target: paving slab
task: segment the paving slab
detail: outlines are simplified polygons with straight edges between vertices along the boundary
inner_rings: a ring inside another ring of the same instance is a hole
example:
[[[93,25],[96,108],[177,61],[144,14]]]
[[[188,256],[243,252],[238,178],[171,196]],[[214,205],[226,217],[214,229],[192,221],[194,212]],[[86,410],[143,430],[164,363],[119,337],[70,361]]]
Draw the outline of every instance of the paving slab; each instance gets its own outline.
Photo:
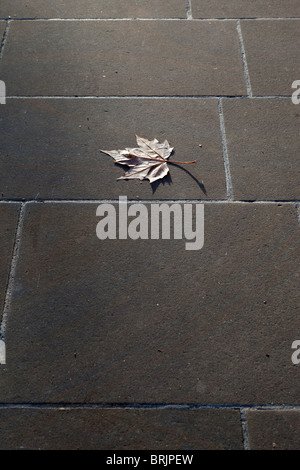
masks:
[[[226,198],[226,187],[217,99],[202,100],[180,99],[105,99],[101,100],[67,99],[7,99],[7,104],[0,108],[2,120],[0,161],[2,166],[0,178],[1,198],[54,199],[94,199],[113,198],[118,199],[119,195],[125,194],[131,198],[160,198],[164,199],[187,198]],[[99,150],[109,150],[136,146],[136,134],[149,139],[168,140],[176,151],[169,160],[184,161],[197,160],[196,164],[176,166],[170,165],[170,175],[165,179],[151,185],[148,180],[116,181],[124,172],[124,167],[115,165],[113,159]]]
[[[240,52],[239,42],[234,22],[151,21],[103,21],[16,21],[12,22],[0,66],[0,75],[9,87],[10,95],[56,95],[90,95],[94,96],[121,95],[241,95],[246,94],[246,89]]]
[[[298,53],[297,43],[299,45],[300,35],[300,20],[286,20],[273,20],[249,21],[245,20],[241,22],[241,27],[250,79],[253,95],[261,96],[265,95],[267,96],[278,95],[291,96],[292,92],[292,83],[299,78]]]
[[[186,6],[184,0],[166,0],[162,3],[161,0],[125,0],[111,0],[108,2],[104,0],[87,0],[83,2],[79,0],[53,0],[50,2],[45,2],[41,0],[36,0],[32,2],[21,0],[14,0],[14,2],[7,0],[2,0],[0,8],[0,17],[5,18],[11,17],[12,18],[186,18]]]
[[[300,6],[298,0],[285,0],[283,3],[282,0],[272,0],[271,2],[267,2],[264,0],[253,0],[249,1],[239,0],[228,0],[225,2],[221,2],[218,0],[210,0],[209,2],[205,0],[191,0],[193,18],[259,18],[263,17],[267,18],[296,17],[300,17]]]
[[[18,203],[0,203],[0,215],[1,219],[0,230],[0,238],[1,242],[0,249],[0,257],[1,261],[0,266],[0,312],[1,310],[0,319],[0,324],[1,322],[2,314],[4,303],[10,268],[12,257],[18,218],[20,206]]]
[[[137,409],[42,409],[0,409],[0,433],[2,450],[28,449],[55,450],[141,450],[179,450],[183,451],[207,449],[224,450],[239,450],[243,449],[239,410],[183,410]]]
[[[205,239],[203,248],[197,251],[185,250],[185,239],[156,240],[148,239],[97,239],[96,226],[100,219],[96,215],[97,203],[27,203],[25,209],[23,231],[6,329],[7,364],[1,367],[0,403],[145,403],[266,404],[275,403],[299,404],[299,371],[291,359],[291,346],[295,338],[299,304],[299,226],[294,204],[205,204]]]
[[[223,100],[224,118],[230,167],[234,197],[239,200],[300,200],[300,186],[299,137],[300,109],[289,98],[277,99]]]
[[[300,442],[300,435],[299,431],[300,427],[300,414],[299,410],[248,410],[246,415],[248,426],[249,442],[251,450],[299,450]]]

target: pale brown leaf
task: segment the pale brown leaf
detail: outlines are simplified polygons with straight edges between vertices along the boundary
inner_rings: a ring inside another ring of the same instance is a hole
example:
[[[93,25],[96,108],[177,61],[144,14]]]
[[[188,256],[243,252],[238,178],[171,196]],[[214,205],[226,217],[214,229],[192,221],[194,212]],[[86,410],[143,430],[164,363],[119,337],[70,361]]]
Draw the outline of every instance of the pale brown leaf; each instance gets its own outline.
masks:
[[[138,147],[134,148],[126,148],[123,150],[109,150],[111,151],[101,150],[101,151],[111,156],[115,161],[115,163],[128,166],[130,168],[117,180],[132,179],[140,179],[138,180],[148,179],[151,183],[166,176],[169,171],[167,161],[174,148],[170,146],[167,140],[161,143],[156,139],[150,141],[142,137],[136,136],[137,143]],[[176,162],[179,163],[195,163],[193,162]]]

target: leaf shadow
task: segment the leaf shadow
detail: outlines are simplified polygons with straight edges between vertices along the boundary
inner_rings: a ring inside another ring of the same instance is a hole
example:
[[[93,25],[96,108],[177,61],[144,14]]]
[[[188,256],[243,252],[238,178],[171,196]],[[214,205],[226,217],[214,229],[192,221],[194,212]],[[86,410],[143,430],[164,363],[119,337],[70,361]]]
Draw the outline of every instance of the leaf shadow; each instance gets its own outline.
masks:
[[[172,179],[170,173],[168,173],[165,177],[159,180],[153,181],[155,182],[150,183],[152,190],[152,194],[155,194],[156,191],[159,186],[159,185],[163,184],[163,185],[167,183],[170,185],[172,184]]]
[[[175,163],[171,162],[173,161],[168,161],[168,164],[175,166],[181,169],[181,170],[186,172],[197,184],[201,190],[206,196],[207,194],[207,192],[204,183],[199,181],[189,170],[179,164]]]

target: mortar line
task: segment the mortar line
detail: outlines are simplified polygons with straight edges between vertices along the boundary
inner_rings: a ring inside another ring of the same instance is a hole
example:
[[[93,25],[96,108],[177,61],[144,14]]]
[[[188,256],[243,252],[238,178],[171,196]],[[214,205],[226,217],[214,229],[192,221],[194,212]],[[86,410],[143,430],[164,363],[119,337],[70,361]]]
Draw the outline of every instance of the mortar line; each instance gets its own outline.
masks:
[[[239,200],[217,199],[141,199],[132,199],[128,198],[127,203],[134,203],[136,202],[145,204],[170,203],[178,203],[183,204],[187,203],[194,204],[199,203],[208,204],[235,204],[254,205],[258,204],[281,205],[290,205],[294,206],[300,203],[300,201],[296,200]],[[31,204],[83,204],[106,203],[116,204],[119,203],[119,199],[110,198],[90,199],[49,199],[25,199],[27,200],[21,199],[8,199],[0,200],[0,204],[12,204],[21,202]],[[121,195],[125,196],[127,195],[123,194]]]
[[[186,19],[189,20],[193,20],[192,9],[191,0],[186,0],[186,15],[187,15]]]
[[[100,22],[123,21],[185,21],[188,19],[186,17],[164,18],[140,18],[136,17],[116,18],[58,18],[60,17],[45,18],[41,17],[37,18],[32,17],[21,18],[1,17],[0,21],[17,21],[15,22],[24,21],[50,21],[87,22]],[[198,18],[193,17],[189,19],[196,22],[212,22],[210,21],[223,22],[229,21],[236,22],[237,20],[245,21],[243,20],[252,21],[272,21],[293,20],[297,21],[300,20],[300,17],[226,17]]]
[[[300,405],[275,405],[233,404],[208,404],[186,403],[182,403],[178,404],[174,403],[126,403],[100,402],[88,403],[80,402],[76,403],[72,402],[37,402],[33,403],[23,402],[17,403],[0,403],[0,409],[7,408],[32,409],[36,408],[45,409],[49,408],[56,409],[117,409],[154,409],[177,410],[183,410],[220,409],[230,409],[239,411],[243,414],[247,411],[295,411],[300,412]]]
[[[22,232],[24,217],[26,202],[22,202],[20,208],[15,237],[10,268],[9,273],[7,287],[6,291],[4,304],[3,311],[0,328],[0,339],[5,340],[6,327],[8,315],[11,303],[12,292],[13,290],[17,263],[19,255],[19,251],[20,243]]]
[[[184,22],[188,20],[194,20],[191,18],[187,18],[187,8],[184,16],[180,17],[168,18],[140,18],[136,17],[116,18],[54,18],[0,18],[0,20],[19,21],[45,22],[121,22],[123,21],[130,22],[134,21],[139,22],[139,21],[144,22],[163,22],[165,21],[170,22],[174,21],[175,22]],[[225,21],[234,21],[237,19],[225,19]],[[195,21],[209,21],[208,19],[198,20]],[[216,19],[215,21],[224,21],[222,20]]]
[[[224,168],[225,172],[226,184],[227,198],[229,201],[233,200],[233,190],[231,177],[229,161],[227,145],[226,134],[224,120],[223,108],[221,99],[219,99],[218,102],[218,108],[220,123],[221,138],[222,140],[223,154]]]
[[[247,424],[246,409],[244,408],[240,408],[240,416],[241,424],[243,439],[244,450],[250,450],[249,440],[248,423]]]
[[[119,95],[121,96],[115,95],[68,95],[31,95],[33,96],[25,95],[11,95],[6,98],[15,99],[100,99],[98,100],[107,99],[118,99],[122,100],[133,99],[189,99],[196,99],[198,98],[203,99],[215,99],[219,98],[215,95],[179,95]]]
[[[200,99],[198,100],[205,99],[229,99],[233,100],[238,99],[243,99],[247,100],[254,99],[291,99],[291,95],[270,95],[258,96],[236,95],[119,95],[121,96],[115,95],[11,95],[6,97],[6,99],[70,99],[79,100],[83,99],[92,100],[97,100],[118,99],[122,100],[139,99],[143,100],[152,99],[156,100],[173,99]]]
[[[243,38],[242,33],[240,20],[237,20],[237,28],[241,53],[241,55],[243,66],[245,80],[246,84],[247,92],[249,97],[252,97],[252,91],[250,79],[250,76],[247,63],[246,55]]]
[[[6,20],[5,30],[4,31],[0,47],[0,59],[2,58],[5,45],[8,34],[10,24],[11,20],[7,19],[9,20]]]

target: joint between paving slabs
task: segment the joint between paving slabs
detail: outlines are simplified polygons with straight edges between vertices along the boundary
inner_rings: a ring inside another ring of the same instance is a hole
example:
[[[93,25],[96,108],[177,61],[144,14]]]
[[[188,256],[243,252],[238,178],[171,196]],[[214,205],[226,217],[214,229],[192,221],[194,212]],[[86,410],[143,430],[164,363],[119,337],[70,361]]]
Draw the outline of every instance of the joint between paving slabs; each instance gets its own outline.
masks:
[[[5,45],[8,34],[9,28],[11,21],[12,20],[8,19],[4,21],[6,21],[6,24],[2,39],[0,46],[0,59],[2,58]]]
[[[222,103],[222,99],[218,99],[218,108],[220,123],[220,127],[222,143],[223,153],[223,158],[225,174],[226,184],[227,197],[228,201],[232,201],[233,199],[233,190],[230,169],[229,160],[227,146],[226,134],[224,120],[223,108]]]
[[[186,0],[186,14],[186,18],[180,17],[164,17],[166,18],[158,17],[127,17],[123,18],[119,17],[103,18],[99,17],[89,18],[80,17],[76,18],[71,17],[67,18],[54,17],[50,18],[40,17],[26,17],[22,18],[0,17],[0,20],[9,22],[14,21],[20,22],[33,21],[37,22],[42,21],[81,22],[93,22],[128,21],[185,21],[188,19],[197,22],[209,22],[213,21],[224,22],[229,21],[233,22],[246,20],[247,21],[273,21],[292,20],[299,21],[300,17],[230,17],[210,17],[212,18],[200,17],[194,18],[192,15],[192,8],[187,6],[190,5],[190,0]]]
[[[26,202],[21,203],[15,236],[11,262],[8,279],[4,304],[3,311],[0,328],[0,340],[5,341],[6,325],[10,307],[11,301],[12,291],[13,291],[16,267],[19,255],[19,250],[24,218]]]
[[[237,29],[239,40],[241,55],[243,65],[244,75],[246,86],[248,97],[252,97],[253,96],[250,79],[250,76],[248,68],[245,49],[244,44],[241,27],[241,23],[239,19],[237,21]]]
[[[242,204],[251,205],[255,204],[282,205],[299,205],[300,201],[296,200],[283,200],[279,199],[269,200],[242,200],[214,199],[166,199],[162,198],[158,199],[144,199],[135,198],[126,200],[128,204],[138,202],[144,204],[175,203],[184,204],[188,203],[193,204],[201,203],[206,204]],[[0,199],[0,204],[9,204],[20,203],[20,202],[28,204],[107,204],[118,204],[120,200],[112,198],[87,199],[69,199],[65,198],[59,199],[35,198],[21,199],[17,198],[15,199]]]
[[[248,434],[249,436],[248,430],[248,426],[246,414],[246,410],[244,408],[240,408],[240,417],[242,432],[243,440],[244,450],[250,450],[249,439]]]
[[[193,18],[192,13],[192,9],[191,0],[186,0],[186,16],[187,14],[186,19],[188,20],[192,20]]]
[[[110,99],[119,100],[174,100],[179,99],[181,100],[185,99],[190,100],[204,100],[208,99],[215,100],[226,99],[235,100],[268,99],[291,99],[291,95],[263,95],[259,96],[237,95],[160,95],[91,95],[11,95],[6,97],[6,99],[19,99],[23,100],[27,99],[44,100],[48,99],[51,100],[59,99],[74,100],[112,100]]]

